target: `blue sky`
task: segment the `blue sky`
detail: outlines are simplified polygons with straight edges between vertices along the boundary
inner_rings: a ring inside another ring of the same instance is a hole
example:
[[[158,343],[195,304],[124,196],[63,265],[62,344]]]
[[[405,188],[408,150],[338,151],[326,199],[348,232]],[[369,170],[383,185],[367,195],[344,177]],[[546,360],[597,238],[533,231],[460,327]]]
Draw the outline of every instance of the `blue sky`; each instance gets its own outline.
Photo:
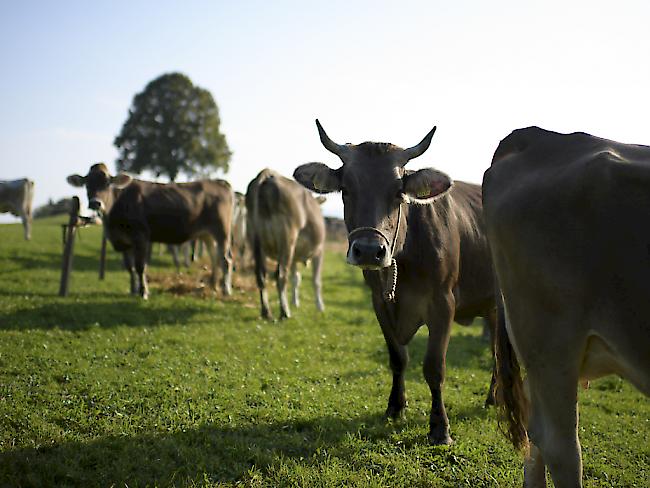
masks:
[[[262,167],[270,166],[289,176],[298,164],[319,160],[338,167],[338,160],[320,145],[314,123],[317,116],[333,139],[339,142],[383,141],[405,146],[416,144],[435,125],[439,126],[430,149],[409,167],[435,166],[457,179],[479,182],[499,141],[515,128],[534,125],[562,132],[583,131],[625,142],[650,144],[647,119],[650,112],[650,36],[647,26],[650,8],[647,1],[406,1],[248,2],[191,1],[1,2],[0,7],[0,180],[27,176],[35,180],[35,205],[74,194],[86,197],[64,181],[67,174],[84,173],[92,162],[106,161],[113,170],[116,152],[111,143],[124,121],[133,96],[163,72],[180,71],[213,94],[221,110],[222,128],[234,153],[230,173],[224,176],[241,191]],[[340,196],[333,195],[325,205],[326,214],[341,214]]]

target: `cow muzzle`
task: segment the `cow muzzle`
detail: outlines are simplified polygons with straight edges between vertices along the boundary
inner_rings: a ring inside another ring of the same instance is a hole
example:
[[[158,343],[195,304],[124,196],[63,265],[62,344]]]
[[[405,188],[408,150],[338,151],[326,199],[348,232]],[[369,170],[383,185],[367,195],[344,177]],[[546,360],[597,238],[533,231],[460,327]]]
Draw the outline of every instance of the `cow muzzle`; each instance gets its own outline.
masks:
[[[347,263],[364,269],[373,270],[378,270],[390,266],[392,259],[389,242],[385,235],[378,230],[373,228],[354,229],[349,235],[349,247],[347,255]]]
[[[95,211],[99,213],[103,213],[105,208],[104,204],[101,200],[97,199],[90,199],[88,205],[90,209]]]

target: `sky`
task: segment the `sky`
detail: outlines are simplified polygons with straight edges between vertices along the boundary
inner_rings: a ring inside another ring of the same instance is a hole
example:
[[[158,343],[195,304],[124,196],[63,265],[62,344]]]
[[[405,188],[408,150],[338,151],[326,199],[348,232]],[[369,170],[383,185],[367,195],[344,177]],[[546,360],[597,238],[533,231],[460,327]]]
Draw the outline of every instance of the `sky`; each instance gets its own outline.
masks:
[[[319,119],[332,139],[340,143],[389,142],[405,148],[417,144],[435,124],[438,128],[428,152],[409,163],[409,168],[436,167],[455,179],[479,183],[500,140],[515,129],[534,125],[561,132],[582,131],[623,142],[650,144],[648,117],[650,110],[650,1],[563,0],[345,1],[124,1],[42,1],[0,2],[0,179],[30,178],[35,181],[34,206],[76,194],[87,204],[85,194],[65,182],[69,173],[85,174],[91,164],[103,160],[114,171],[117,152],[112,142],[123,124],[134,95],[160,74],[178,71],[212,93],[220,109],[222,128],[233,154],[227,179],[241,192],[262,168],[271,167],[288,176],[303,162],[320,161],[338,168],[340,161],[321,146],[313,119]],[[342,216],[341,196],[332,194],[324,205],[325,215]],[[0,222],[16,221],[5,213]]]

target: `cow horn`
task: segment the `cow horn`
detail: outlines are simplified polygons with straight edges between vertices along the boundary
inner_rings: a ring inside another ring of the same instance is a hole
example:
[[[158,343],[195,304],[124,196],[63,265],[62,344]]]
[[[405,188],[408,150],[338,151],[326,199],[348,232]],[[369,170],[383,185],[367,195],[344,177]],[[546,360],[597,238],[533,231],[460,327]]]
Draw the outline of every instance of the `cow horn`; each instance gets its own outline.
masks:
[[[341,145],[336,143],[330,139],[323,128],[318,119],[316,119],[316,123],[319,133],[320,139],[325,148],[329,151],[335,154],[341,158],[347,153],[349,149],[346,145]]]
[[[430,144],[437,127],[435,125],[432,130],[425,136],[419,144],[410,148],[404,150],[405,161],[404,164],[410,160],[416,158],[424,153],[428,148]]]

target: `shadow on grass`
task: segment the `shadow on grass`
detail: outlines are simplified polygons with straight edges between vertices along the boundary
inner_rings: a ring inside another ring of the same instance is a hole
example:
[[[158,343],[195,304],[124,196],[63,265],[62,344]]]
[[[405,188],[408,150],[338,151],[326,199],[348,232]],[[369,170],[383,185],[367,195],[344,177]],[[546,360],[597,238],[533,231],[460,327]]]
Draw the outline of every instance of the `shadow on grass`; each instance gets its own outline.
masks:
[[[154,486],[185,485],[190,481],[231,482],[244,478],[252,467],[268,473],[290,458],[303,464],[322,463],[331,453],[343,459],[352,459],[355,454],[342,444],[349,433],[374,439],[388,438],[396,429],[402,429],[398,424],[387,424],[379,414],[347,420],[330,416],[312,420],[263,423],[253,426],[208,425],[175,433],[149,433],[126,437],[111,437],[85,442],[67,442],[39,448],[24,448],[0,453],[0,477],[11,486]]]
[[[7,258],[12,264],[20,266],[23,270],[44,269],[50,269],[60,271],[62,266],[63,253],[38,251],[32,251],[28,254],[14,252]],[[73,258],[73,271],[99,271],[99,248],[96,256],[90,255],[83,253],[76,253]],[[106,271],[123,271],[127,275],[122,265],[122,254],[115,252],[107,252],[106,261]],[[172,260],[153,255],[148,266],[155,268],[173,268]],[[4,274],[1,270],[0,274]]]
[[[120,326],[147,327],[166,324],[183,323],[189,322],[194,315],[208,309],[209,305],[203,307],[196,303],[191,305],[182,303],[156,304],[155,308],[143,303],[136,297],[132,297],[121,295],[122,299],[114,299],[109,302],[103,301],[92,301],[74,302],[62,300],[55,303],[50,303],[32,308],[22,308],[9,312],[0,312],[0,330],[18,330],[58,328],[66,330],[84,330],[93,327],[111,327]]]

